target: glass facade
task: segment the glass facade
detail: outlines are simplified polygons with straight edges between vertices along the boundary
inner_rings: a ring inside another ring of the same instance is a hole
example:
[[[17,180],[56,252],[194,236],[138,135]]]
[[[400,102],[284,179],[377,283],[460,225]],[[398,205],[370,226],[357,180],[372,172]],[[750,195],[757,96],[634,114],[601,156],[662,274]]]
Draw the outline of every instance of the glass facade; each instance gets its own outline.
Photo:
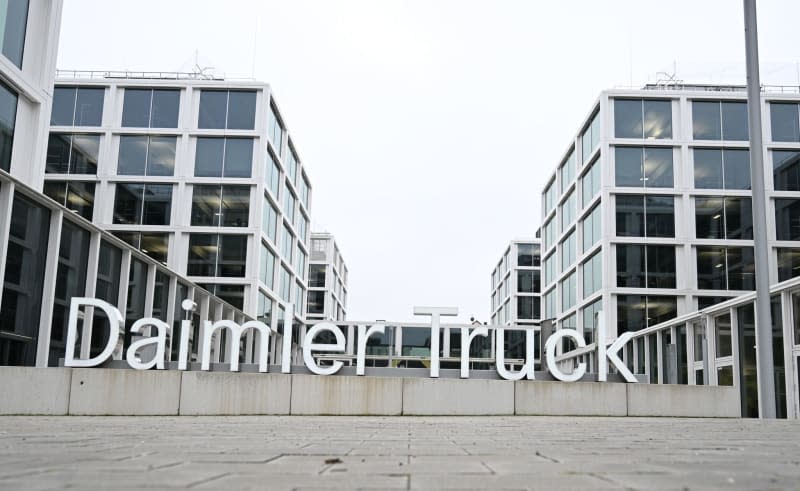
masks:
[[[675,246],[664,245],[616,244],[617,272],[617,287],[646,288],[676,288],[676,273]]]
[[[745,149],[715,149],[695,148],[693,152],[694,162],[694,184],[696,188],[711,189],[723,189],[746,190],[751,189],[750,176],[750,160],[749,151]]]
[[[101,126],[102,122],[105,88],[75,87],[65,87],[59,86],[54,88],[51,121],[52,126],[72,126],[95,127]]]
[[[193,197],[191,219],[191,225],[199,226],[248,227],[249,220],[250,186],[242,185],[197,185],[193,185]]]
[[[119,142],[119,149],[117,173],[121,175],[154,176],[173,176],[175,163],[177,137],[167,136],[121,135]]]
[[[222,277],[244,277],[246,268],[247,235],[190,234],[187,274],[192,276],[211,277],[215,276]]]
[[[49,180],[44,182],[43,193],[60,204],[76,212],[84,218],[91,221],[93,215],[95,188],[95,182],[77,181],[53,181]]]
[[[46,161],[46,173],[67,174],[87,174],[96,175],[98,163],[101,135],[62,133],[51,133],[49,136]]]
[[[246,178],[251,177],[253,154],[253,138],[209,137],[198,137],[196,143],[195,168],[194,176],[199,177],[222,177],[231,178],[235,177]]]
[[[634,332],[666,321],[677,317],[677,299],[673,296],[616,295],[617,306],[618,334],[630,331]]]
[[[735,101],[692,101],[692,110],[693,136],[695,140],[724,140],[745,141],[749,140],[747,109],[747,102]]]
[[[748,247],[697,246],[697,284],[699,289],[720,290],[755,290],[755,272],[753,248]]]
[[[781,198],[779,199],[774,199],[776,228],[776,236],[777,240],[789,240],[796,241],[800,240],[800,199]]]
[[[256,105],[256,91],[207,90],[201,90],[198,120],[198,129],[225,129],[248,130],[254,130]]]
[[[141,225],[169,225],[172,205],[172,184],[165,184],[117,183],[115,197],[113,223],[118,224]]]
[[[753,239],[752,206],[751,198],[747,197],[695,197],[695,211],[696,237],[703,239],[739,239],[749,240]]]
[[[0,169],[10,172],[11,159],[14,134],[16,123],[16,117],[18,101],[18,97],[16,93],[10,89],[7,85],[0,81]]]
[[[670,196],[638,195],[616,195],[616,234],[620,237],[675,237],[674,197]]]
[[[29,4],[29,0],[5,0],[0,2],[0,42],[2,43],[0,51],[12,64],[21,69],[22,65],[27,27]]]
[[[656,139],[665,139],[672,138],[672,113],[671,100],[614,99],[615,138]]]
[[[180,101],[180,90],[172,89],[150,89],[126,88],[124,92],[122,123],[122,127],[153,128],[178,128]]]
[[[772,141],[779,142],[800,142],[800,117],[797,103],[787,103],[771,102],[769,105]]]
[[[672,188],[674,184],[673,177],[673,149],[657,147],[615,147],[615,184],[620,187]]]

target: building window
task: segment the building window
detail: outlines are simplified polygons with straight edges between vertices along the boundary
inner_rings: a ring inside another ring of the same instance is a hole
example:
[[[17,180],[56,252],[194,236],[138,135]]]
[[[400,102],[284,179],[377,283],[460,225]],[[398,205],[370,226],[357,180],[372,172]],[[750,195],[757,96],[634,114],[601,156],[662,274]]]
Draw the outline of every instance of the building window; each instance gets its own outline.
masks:
[[[615,182],[618,187],[673,188],[673,148],[635,147],[615,147]]]
[[[720,290],[755,290],[754,262],[753,247],[733,247],[697,246],[697,280],[699,289]]]
[[[602,313],[602,299],[598,299],[582,310],[583,320],[583,332],[584,338],[587,344],[594,342],[594,333],[597,327],[597,314]]]
[[[800,240],[800,199],[791,199],[777,198],[774,200],[775,208],[776,232],[776,240],[791,240],[796,241]]]
[[[305,242],[307,239],[308,219],[301,213],[297,213],[297,221],[295,225],[296,226],[300,241]]]
[[[196,142],[195,177],[234,177],[247,178],[251,177],[253,153],[253,138],[204,137],[198,137]]]
[[[771,131],[772,141],[779,142],[800,142],[800,118],[798,114],[798,104],[794,103],[783,103],[771,102],[770,107]]]
[[[576,302],[576,273],[572,271],[561,283],[561,311],[563,312],[574,306]]]
[[[552,253],[549,257],[545,258],[544,267],[545,285],[550,285],[554,281],[555,277],[555,268],[556,254]]]
[[[300,198],[306,210],[310,209],[309,208],[309,186],[306,177],[302,176],[300,180]]]
[[[563,193],[569,186],[572,182],[575,176],[575,168],[576,166],[574,149],[571,149],[568,157],[567,157],[559,169],[560,176],[561,182],[561,193]]]
[[[670,196],[640,195],[616,195],[616,234],[620,237],[675,237],[675,226],[674,197]]]
[[[49,136],[46,163],[46,173],[69,174],[97,174],[97,170],[100,142],[100,135],[52,133]]]
[[[217,297],[221,300],[240,310],[244,309],[244,285],[218,284],[197,284],[201,287],[206,290],[211,294]]]
[[[103,104],[105,89],[100,88],[55,87],[53,95],[51,126],[67,126],[100,127],[102,122]]]
[[[295,307],[296,311],[302,315],[305,311],[305,304],[304,306],[305,298],[305,290],[299,282],[295,282],[295,293],[294,297]]]
[[[774,190],[787,191],[800,191],[800,151],[792,150],[788,151],[776,150],[772,150],[773,172],[773,178]]]
[[[262,224],[262,229],[266,232],[267,236],[272,242],[274,244],[276,243],[277,223],[278,212],[268,199],[264,196],[264,206]]]
[[[283,194],[283,210],[286,217],[289,222],[294,223],[295,215],[295,207],[296,199],[294,195],[290,189],[287,180],[285,183]]]
[[[517,245],[517,265],[525,267],[540,267],[540,254],[538,245],[534,244],[525,244],[521,243]]]
[[[747,197],[695,197],[696,237],[702,239],[740,239],[749,240],[753,239],[753,231],[751,198]]]
[[[324,288],[326,284],[326,270],[325,265],[317,264],[309,264],[309,274],[308,279],[309,283],[309,287],[313,287]]]
[[[517,318],[527,320],[540,319],[540,301],[539,297],[525,296],[517,297]]]
[[[0,2],[0,17],[3,19],[3,23],[0,27],[0,41],[2,44],[2,54],[18,68],[22,69],[22,63],[25,44],[26,31],[28,16],[29,0],[7,0]]]
[[[113,234],[128,244],[146,254],[155,260],[167,264],[168,252],[169,234],[165,233],[114,231]]]
[[[313,314],[324,315],[324,307],[325,291],[308,291],[308,303],[307,308],[309,314]]]
[[[292,283],[291,282],[291,275],[289,271],[283,266],[281,267],[280,290],[279,295],[281,299],[285,302],[290,302],[290,295]]]
[[[254,129],[256,104],[256,91],[250,91],[201,90],[199,107],[198,128],[203,129],[225,129],[248,130]]]
[[[583,297],[585,298],[602,288],[602,256],[600,252],[598,252],[582,264],[583,280]]]
[[[276,159],[270,151],[266,162],[265,176],[265,186],[272,194],[273,198],[277,200],[279,195],[280,175],[280,170]]]
[[[281,247],[281,253],[282,257],[286,262],[290,263],[292,262],[293,244],[294,237],[288,226],[284,223],[282,228]]]
[[[296,274],[300,277],[304,277],[305,275],[306,256],[305,252],[298,247],[297,252],[295,256],[294,267]]]
[[[665,139],[672,138],[672,105],[670,100],[634,100],[614,99],[615,121],[615,137],[620,138],[655,139]]]
[[[697,148],[693,150],[694,166],[694,182],[696,188],[707,189],[734,189],[747,190],[751,189],[750,176],[750,162],[749,151],[745,149],[705,149]]]
[[[84,218],[91,221],[92,219],[95,189],[95,182],[73,181],[45,181],[43,190],[44,194],[60,204],[76,212]]]
[[[270,104],[270,110],[268,114],[268,131],[269,139],[273,146],[277,150],[278,155],[282,155],[284,128],[279,116],[278,117],[278,112],[274,104]]]
[[[676,288],[676,269],[675,246],[669,245],[616,244],[617,272],[617,286],[632,288]]]
[[[114,207],[113,224],[146,225],[169,225],[170,221],[172,190],[172,184],[117,183]]]
[[[246,265],[247,235],[196,234],[190,234],[187,274],[192,276],[223,277],[245,277]]]
[[[778,276],[779,282],[785,281],[795,277],[800,276],[800,249],[796,248],[777,248]]]
[[[297,181],[298,160],[295,153],[291,139],[289,139],[288,150],[285,161],[286,161],[287,173],[289,179],[292,183],[296,183]]]
[[[18,95],[9,88],[4,83],[0,82],[0,170],[10,171],[11,158],[13,141],[16,119],[18,100]]]
[[[596,195],[599,191],[601,182],[601,175],[600,173],[601,169],[600,160],[596,159],[591,165],[588,171],[583,176],[581,180],[582,194],[582,207],[586,207]]]
[[[118,174],[122,175],[155,176],[173,176],[175,161],[177,137],[163,136],[155,136],[121,135],[119,145]]]
[[[126,88],[124,94],[122,121],[122,127],[155,128],[178,128],[180,95],[180,91],[171,89],[144,89]]]
[[[545,319],[555,319],[557,315],[556,308],[556,289],[554,288],[546,293],[544,298],[545,306]]]
[[[71,298],[84,296],[86,291],[86,277],[87,273],[90,236],[89,232],[80,228],[68,220],[62,220],[61,240],[56,277],[55,293],[51,329],[50,350],[48,366],[58,366],[59,359],[64,357],[66,342],[67,323]]]
[[[258,296],[258,304],[257,319],[262,322],[268,326],[272,326],[273,310],[273,300],[267,296],[263,293],[259,291]]]
[[[600,124],[599,111],[593,115],[589,124],[581,136],[582,148],[582,161],[586,162],[598,146],[600,138]]]
[[[0,365],[35,366],[37,341],[38,336],[49,234],[50,212],[16,194],[13,201],[10,219],[9,230],[0,314]]]
[[[693,138],[697,140],[724,140],[747,141],[749,137],[748,126],[747,103],[735,101],[692,101]]]
[[[601,208],[599,202],[583,220],[581,223],[582,231],[582,251],[585,252],[592,246],[599,241],[601,234]]]
[[[543,227],[544,231],[544,249],[547,250],[555,244],[556,225],[556,221],[555,217],[549,220]]]
[[[119,291],[121,276],[122,250],[103,240],[100,245],[97,267],[97,276],[94,296],[115,306],[119,304]],[[99,329],[95,328],[92,332],[91,343],[91,356],[98,356],[107,343],[108,339],[108,333],[106,329]],[[103,326],[106,321],[105,315],[100,313],[99,309],[95,309],[94,318],[95,326]],[[154,300],[159,297],[154,296]]]
[[[274,276],[275,256],[272,252],[266,245],[262,243],[261,248],[260,280],[272,290],[274,287]]]
[[[517,270],[517,291],[521,293],[538,293],[541,291],[540,286],[540,272],[537,270]]]
[[[617,303],[618,335],[627,332],[635,332],[650,326],[653,326],[677,317],[677,298],[672,296],[617,295]]]
[[[576,192],[572,190],[561,206],[560,218],[561,222],[561,232],[565,231],[575,219],[576,215]]]
[[[561,243],[560,247],[561,267],[562,272],[574,263],[576,256],[576,232],[572,231]]]
[[[250,208],[249,204],[250,192],[250,186],[242,185],[197,185],[193,185],[193,196],[191,220],[191,226],[247,227],[249,222],[248,218]]]
[[[555,180],[553,180],[546,188],[544,192],[544,205],[545,215],[549,214],[555,207],[557,190],[555,188]]]

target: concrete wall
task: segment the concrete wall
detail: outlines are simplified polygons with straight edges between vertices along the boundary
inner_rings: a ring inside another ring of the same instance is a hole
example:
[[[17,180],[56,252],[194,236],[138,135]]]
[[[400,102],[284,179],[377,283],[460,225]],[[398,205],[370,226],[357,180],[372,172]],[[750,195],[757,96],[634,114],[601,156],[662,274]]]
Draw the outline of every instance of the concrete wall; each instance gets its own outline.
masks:
[[[101,415],[227,415],[254,414],[339,415],[543,415],[718,417],[740,417],[738,388],[722,387],[581,382],[567,383],[544,381],[506,381],[482,379],[440,379],[422,378],[331,376],[185,371],[145,371],[93,368],[85,369],[0,367],[0,386],[4,389],[0,402],[0,414]]]

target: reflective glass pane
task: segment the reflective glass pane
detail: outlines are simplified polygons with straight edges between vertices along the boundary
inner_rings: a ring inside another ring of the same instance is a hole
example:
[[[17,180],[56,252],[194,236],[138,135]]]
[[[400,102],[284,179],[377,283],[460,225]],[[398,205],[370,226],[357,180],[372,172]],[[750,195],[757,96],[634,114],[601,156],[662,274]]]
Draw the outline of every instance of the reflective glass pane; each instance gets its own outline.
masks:
[[[753,235],[752,204],[751,198],[747,197],[725,197],[725,223],[726,233],[725,237],[728,239],[738,239],[753,240]]]
[[[646,300],[644,296],[634,295],[617,295],[617,316],[618,324],[617,329],[618,335],[628,331],[633,332],[640,330],[646,327],[646,323],[645,319],[646,313]]]
[[[720,197],[710,197],[706,198],[696,197],[695,202],[696,230],[696,238],[720,239],[724,237],[724,200]]]
[[[46,173],[60,173],[65,174],[69,172],[69,160],[71,145],[71,135],[65,134],[51,133],[49,136],[46,160]]]
[[[696,188],[711,189],[723,189],[723,174],[722,149],[694,149],[693,153],[694,163],[694,183]]]
[[[722,138],[725,140],[730,140],[745,141],[749,140],[748,123],[747,103],[743,102],[721,102],[722,128]]]
[[[75,105],[76,93],[77,89],[73,87],[54,87],[51,117],[51,125],[58,126],[72,126],[74,122]]]
[[[220,235],[220,245],[219,262],[217,275],[223,277],[245,277],[245,272],[247,245],[247,235]]]
[[[225,129],[226,119],[228,92],[226,91],[202,90],[200,97],[198,123],[198,128],[203,129]]]
[[[670,196],[651,196],[645,197],[646,223],[646,237],[675,237],[675,221],[674,198]]]
[[[647,267],[647,288],[676,288],[676,273],[675,246],[664,246],[646,245]]]
[[[254,129],[256,101],[256,91],[230,91],[228,104],[227,125],[227,129],[237,129],[250,130]]]
[[[800,118],[798,115],[798,105],[793,103],[778,103],[772,102],[770,105],[770,112],[772,141],[781,142],[800,142]]]
[[[63,206],[66,201],[66,182],[60,181],[45,181],[43,187],[43,193],[47,196]]]
[[[732,356],[731,319],[730,314],[726,314],[714,318],[716,341],[716,356],[719,357]]]
[[[663,139],[672,137],[672,126],[671,101],[645,100],[643,103],[644,122],[643,127],[645,138],[654,139]]]
[[[193,276],[216,276],[216,267],[218,247],[217,240],[218,236],[214,234],[190,234],[187,270],[187,274]]]
[[[120,135],[118,166],[118,174],[125,175],[137,175],[141,176],[145,175],[147,155],[147,148],[148,136],[142,136]]]
[[[778,274],[778,281],[784,281],[799,276],[800,276],[800,249],[794,248],[777,248]],[[800,311],[798,311],[797,315],[800,321]]]
[[[11,153],[16,120],[17,105],[18,99],[17,95],[4,84],[0,81],[0,169],[8,171],[10,170]]]
[[[789,151],[773,150],[772,153],[774,189],[786,191],[800,191],[800,152],[796,151]]]
[[[177,137],[165,136],[162,137],[152,136],[149,139],[149,143],[147,159],[147,167],[146,174],[152,176],[172,176],[174,173],[174,169]]]
[[[800,240],[800,199],[782,199],[774,199],[775,208],[776,232],[777,240]]]
[[[155,260],[163,263],[167,263],[169,234],[167,233],[163,233],[147,232],[140,235],[140,250]]]
[[[726,189],[731,189],[748,190],[751,188],[750,171],[750,156],[748,150],[723,149],[724,171],[724,184]]]
[[[642,100],[630,100],[614,99],[615,137],[620,138],[642,138],[643,133],[642,118]]]
[[[616,147],[615,152],[615,182],[617,186],[626,187],[639,187],[643,186],[642,161],[643,152],[641,147]]]
[[[151,116],[150,127],[157,128],[177,128],[178,124],[180,97],[180,90],[167,90],[155,89],[153,93]]]
[[[720,247],[704,246],[697,246],[697,280],[699,289],[726,290],[725,249]]]
[[[124,92],[122,123],[122,127],[139,127],[144,128],[149,127],[151,99],[152,99],[152,89],[138,89],[126,88]]]
[[[149,225],[169,225],[170,221],[172,190],[172,184],[146,184],[144,192],[144,203],[142,220],[142,224]]]
[[[74,134],[72,138],[70,169],[70,174],[97,174],[97,167],[100,143],[100,135],[86,135]]]
[[[225,138],[203,137],[198,137],[196,142],[195,170],[194,175],[197,177],[222,177],[222,166],[225,142]]]
[[[141,224],[141,217],[143,201],[144,185],[133,183],[117,183],[116,188],[114,208],[113,223],[118,224]]]
[[[644,161],[643,165],[644,171],[644,182],[646,187],[673,188],[673,152],[672,148],[644,148]]]
[[[653,326],[671,319],[677,317],[677,298],[673,296],[646,296],[647,308],[647,326]]]
[[[221,210],[223,219],[222,226],[233,227],[248,227],[250,186],[224,186],[223,189]]]
[[[220,206],[221,196],[221,187],[216,185],[193,185],[193,195],[191,221],[191,226],[215,226],[219,225]]]
[[[88,220],[92,220],[95,189],[95,182],[72,181],[67,184],[65,200],[65,206],[70,209],[76,211],[79,215]]]
[[[749,247],[733,247],[727,249],[727,263],[728,285],[728,290],[755,290],[755,268],[753,248]]]
[[[251,173],[253,157],[253,138],[225,138],[224,177],[243,177],[247,178],[251,177]]]
[[[721,133],[720,106],[719,102],[708,102],[694,101],[692,104],[693,134],[694,139],[711,140],[721,140]]]
[[[7,0],[0,3],[0,18],[4,21],[0,28],[0,34],[2,34],[2,54],[12,62],[17,68],[22,68],[22,62],[25,43],[26,31],[28,16],[29,0]]]
[[[641,195],[616,195],[616,226],[617,236],[623,236],[644,237],[644,197]]]
[[[78,88],[75,108],[75,126],[101,126],[103,110],[103,102],[105,89],[101,88]]]
[[[617,270],[617,287],[635,287],[642,288],[646,287],[646,277],[645,250],[643,245],[633,244],[617,244],[616,248]]]

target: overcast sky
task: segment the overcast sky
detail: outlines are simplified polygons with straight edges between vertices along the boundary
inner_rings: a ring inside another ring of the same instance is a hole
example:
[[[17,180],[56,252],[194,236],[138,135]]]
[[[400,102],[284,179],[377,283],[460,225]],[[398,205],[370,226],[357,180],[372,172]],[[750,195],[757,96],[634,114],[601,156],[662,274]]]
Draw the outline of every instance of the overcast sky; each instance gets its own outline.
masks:
[[[688,82],[744,82],[744,39],[742,6],[739,0],[605,1],[407,1],[65,0],[58,67],[67,69],[191,71],[197,52],[201,64],[229,77],[253,77],[271,84],[313,187],[312,230],[334,233],[350,270],[348,320],[411,320],[413,305],[457,306],[464,321],[471,316],[488,321],[491,271],[510,239],[532,237],[540,223],[540,191],[600,90],[617,86],[640,85],[677,66],[677,77]],[[800,85],[800,1],[761,0],[758,5],[762,83]]]

